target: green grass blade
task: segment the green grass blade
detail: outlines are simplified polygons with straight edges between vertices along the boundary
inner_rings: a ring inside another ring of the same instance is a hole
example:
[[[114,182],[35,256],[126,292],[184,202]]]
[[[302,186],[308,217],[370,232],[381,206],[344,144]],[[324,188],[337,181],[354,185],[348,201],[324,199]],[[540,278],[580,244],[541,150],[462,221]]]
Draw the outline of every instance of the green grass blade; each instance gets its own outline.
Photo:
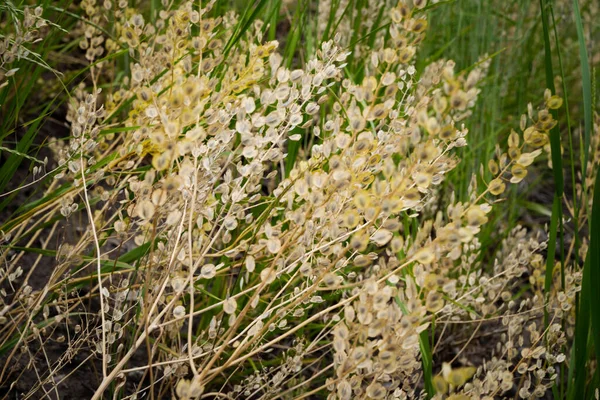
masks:
[[[577,31],[582,78],[583,101],[584,111],[584,154],[583,165],[586,166],[588,161],[591,136],[592,122],[592,105],[591,82],[589,62],[584,35],[582,21],[578,4],[578,0],[573,0],[573,6],[575,22]]]
[[[234,32],[229,40],[226,45],[223,54],[225,59],[231,49],[247,31],[251,24],[258,16],[263,7],[267,4],[267,0],[259,0],[251,13],[252,2],[249,2],[247,7]]]
[[[561,201],[559,197],[555,195],[554,197],[552,211],[551,215],[550,234],[548,242],[547,258],[546,262],[545,281],[544,289],[546,295],[550,293],[553,279],[553,271],[555,264],[555,257],[556,248],[557,230],[560,213]],[[546,309],[544,312],[544,322],[547,327],[548,321],[548,313]]]
[[[419,343],[421,355],[425,387],[427,394],[426,398],[431,399],[435,393],[433,386],[432,379],[432,364],[433,364],[431,347],[429,341],[429,331],[425,330],[420,334],[419,339]]]
[[[567,397],[570,400],[576,400],[584,398],[585,383],[587,374],[585,367],[588,356],[588,336],[590,324],[590,299],[591,295],[590,272],[590,260],[589,254],[584,264],[582,286],[579,308],[576,320],[575,335],[573,349],[573,360],[574,368],[569,370],[569,378],[574,377],[573,383],[569,382],[569,387]]]
[[[590,228],[590,243],[588,256],[590,260],[589,267],[589,277],[590,281],[589,286],[591,287],[589,303],[595,306],[590,308],[591,320],[591,330],[594,340],[594,344],[596,359],[596,363],[600,358],[600,173],[597,173],[595,183]]]
[[[547,88],[551,90],[552,94],[556,93],[554,82],[554,77],[550,39],[548,15],[548,10],[551,6],[550,0],[540,0],[540,4],[542,13],[542,21],[544,41],[546,84]],[[555,192],[557,196],[562,198],[564,184],[561,149],[559,125],[557,124],[550,132],[551,157],[552,161],[555,187]],[[553,109],[553,117],[557,119],[556,111]]]

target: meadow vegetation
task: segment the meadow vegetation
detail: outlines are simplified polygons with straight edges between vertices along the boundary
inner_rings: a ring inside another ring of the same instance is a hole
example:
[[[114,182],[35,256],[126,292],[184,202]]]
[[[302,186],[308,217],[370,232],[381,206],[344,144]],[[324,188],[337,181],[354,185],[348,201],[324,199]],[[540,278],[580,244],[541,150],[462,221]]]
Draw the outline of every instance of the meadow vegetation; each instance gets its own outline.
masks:
[[[600,399],[600,122],[597,93],[600,59],[600,3],[594,0],[487,1],[381,0],[193,0],[6,0],[0,3],[0,391],[1,398],[182,399],[560,399]]]

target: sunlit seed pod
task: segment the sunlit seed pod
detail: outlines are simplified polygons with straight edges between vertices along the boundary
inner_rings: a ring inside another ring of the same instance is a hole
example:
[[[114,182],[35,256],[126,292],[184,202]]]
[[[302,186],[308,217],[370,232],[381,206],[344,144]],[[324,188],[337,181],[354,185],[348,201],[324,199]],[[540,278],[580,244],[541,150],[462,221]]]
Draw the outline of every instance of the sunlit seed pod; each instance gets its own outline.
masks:
[[[434,273],[430,273],[425,276],[424,284],[423,286],[427,289],[431,291],[434,291],[440,288],[439,281],[440,277],[436,274]]]
[[[385,88],[384,93],[385,98],[390,99],[394,99],[398,90],[398,86],[396,85],[390,85]],[[389,114],[393,117],[391,118],[395,118],[394,114]]]
[[[432,382],[433,385],[436,392],[437,393],[444,394],[448,392],[449,388],[448,384],[444,378],[441,375],[437,375],[433,377]]]
[[[384,180],[376,180],[372,186],[371,191],[376,199],[380,199],[381,198],[385,195],[388,188],[388,182]]]
[[[508,139],[508,143],[509,147],[518,147],[520,142],[520,138],[518,134],[513,130],[512,129]]]
[[[524,114],[522,114],[520,118],[520,129],[521,131],[525,131],[527,123],[527,116]]]
[[[538,111],[538,122],[541,123],[546,123],[553,120],[553,118],[549,111],[547,109],[543,109]]]
[[[304,263],[300,266],[299,271],[304,277],[309,276],[312,272],[312,268],[310,264],[311,263]]]
[[[546,100],[546,106],[550,109],[558,109],[562,106],[563,102],[562,98],[556,95],[552,96]]]
[[[390,12],[390,15],[394,23],[400,23],[403,17],[398,7],[394,7]]]
[[[394,232],[400,229],[402,225],[401,224],[398,218],[389,218],[383,222],[382,226],[383,228]]]
[[[438,121],[437,118],[433,117],[429,117],[426,122],[425,124],[425,128],[429,134],[433,135],[437,135],[438,134],[440,130],[440,126]]]
[[[399,251],[403,250],[404,244],[404,239],[400,236],[396,236],[391,240],[390,245],[391,249],[394,253],[398,253]]]
[[[397,7],[403,19],[404,18],[410,18],[411,14],[412,16],[412,11],[407,4],[403,2],[399,2],[398,6]]]
[[[359,346],[355,347],[351,354],[352,359],[356,362],[359,362],[363,360],[367,357],[367,350],[362,346]]]
[[[525,143],[528,143],[532,135],[536,132],[534,127],[533,126],[529,126],[531,127],[526,128],[523,133],[523,136]]]
[[[430,174],[425,171],[420,171],[418,172],[417,172],[412,176],[415,183],[419,188],[427,188],[431,185],[432,178],[431,174]]]
[[[393,236],[392,232],[389,231],[385,229],[378,229],[371,237],[371,241],[375,243],[377,246],[381,247],[388,243],[392,238]]]
[[[427,0],[413,0],[413,5],[418,9],[423,9],[427,4]]]
[[[548,135],[545,133],[535,131],[531,134],[526,142],[530,146],[538,148],[544,146],[548,143]]]
[[[330,171],[335,171],[341,168],[343,165],[340,157],[336,155],[333,155],[329,160],[329,167]]]
[[[349,382],[345,379],[344,379],[337,384],[337,394],[340,399],[341,400],[350,400],[352,397],[352,388]]]
[[[385,106],[385,105],[380,103],[380,104],[375,105],[370,111],[368,120],[371,121],[377,119],[381,119],[386,117],[389,111]]]
[[[433,251],[430,247],[420,248],[413,256],[413,259],[419,263],[427,265],[432,263],[435,259],[435,255]]]
[[[397,170],[393,160],[389,159],[387,159],[384,163],[383,167],[382,172],[385,178],[388,179],[393,176],[396,172]]]
[[[261,281],[266,282],[264,283],[269,284],[271,283],[275,280],[276,276],[276,275],[275,271],[271,268],[270,267],[262,270],[260,274]]]
[[[540,131],[547,132],[549,131],[557,125],[557,121],[553,119],[550,119],[543,122],[539,121],[541,122],[536,123],[536,128]]]
[[[168,197],[166,191],[162,189],[157,189],[153,191],[152,196],[152,203],[157,206],[163,206],[166,202]]]
[[[177,175],[171,175],[166,178],[164,182],[163,187],[167,192],[172,193],[178,190],[179,190],[183,183],[181,177]]]
[[[237,308],[237,301],[233,298],[230,297],[225,300],[223,304],[223,310],[226,314],[230,315],[234,314]]]
[[[289,124],[293,127],[299,125],[303,122],[303,118],[302,114],[298,113],[297,113],[290,115]]]
[[[474,227],[478,227],[486,223],[488,219],[484,211],[483,211],[479,205],[475,205],[470,207],[467,211],[466,215],[467,221],[468,226]]]
[[[351,237],[350,243],[350,247],[354,250],[360,252],[364,251],[367,248],[369,240],[369,236],[363,233],[357,233]]]
[[[138,217],[143,218],[141,219],[147,220],[151,219],[154,215],[155,211],[155,207],[150,200],[142,200],[137,206],[136,208]]]
[[[237,219],[233,216],[227,216],[223,221],[223,225],[226,230],[231,231],[235,229],[238,225]]]
[[[442,295],[439,293],[435,291],[430,291],[426,299],[426,304],[425,306],[428,312],[435,313],[443,308],[445,303]]]
[[[527,173],[527,169],[523,166],[519,164],[515,164],[511,169],[512,177],[510,181],[512,182],[510,183],[517,183],[519,182],[526,177]]]
[[[370,140],[366,139],[362,139],[355,142],[355,143],[353,147],[357,154],[360,154],[365,153],[371,150],[373,146],[373,144]]]
[[[513,160],[515,160],[520,157],[521,151],[518,147],[509,147],[508,152],[508,156]]]
[[[337,147],[341,149],[343,149],[347,148],[350,144],[353,138],[349,135],[344,133],[338,133],[340,134],[336,135],[335,142]]]
[[[461,90],[459,90],[452,94],[450,102],[452,108],[458,110],[465,110],[467,105],[467,97],[465,93]]]
[[[406,207],[414,207],[420,200],[421,196],[417,189],[408,189],[404,194],[403,198]]]
[[[358,210],[363,210],[370,206],[372,203],[371,197],[367,191],[361,190],[363,191],[360,191],[354,195],[353,201]]]
[[[491,194],[494,195],[499,195],[503,193],[505,189],[506,186],[504,182],[499,178],[493,180],[489,183],[488,188]]]
[[[333,171],[332,175],[331,175],[334,181],[339,182],[343,182],[348,181],[351,179],[351,175],[349,171],[347,170],[342,169],[338,169]]]
[[[496,176],[499,173],[499,169],[498,165],[496,161],[492,159],[491,158],[488,162],[488,169],[492,175]]]
[[[449,384],[456,388],[457,388],[463,385],[472,378],[475,373],[477,369],[474,367],[462,367],[460,368],[452,369],[448,375],[447,380]]]
[[[181,305],[177,305],[173,310],[173,316],[176,318],[182,318],[185,316],[186,312],[185,307]]]
[[[424,32],[426,29],[428,25],[427,20],[421,18],[414,20],[414,21],[411,28],[413,32],[418,33]]]
[[[172,109],[178,109],[182,106],[184,102],[183,97],[183,93],[181,90],[177,89],[172,91],[170,96],[169,97],[169,107]]]
[[[447,97],[442,95],[439,95],[434,97],[433,106],[434,109],[437,114],[442,114],[447,109],[448,103]]]
[[[399,51],[398,56],[398,60],[403,64],[408,64],[412,59],[416,52],[416,48],[413,46],[407,46]]]
[[[394,49],[390,48],[384,48],[382,57],[384,62],[388,64],[390,64],[394,63],[397,59],[397,53]]]
[[[280,86],[274,91],[276,99],[280,101],[285,101],[283,100],[287,99],[290,94],[290,87],[288,86]]]
[[[281,240],[278,238],[271,238],[267,240],[266,245],[268,251],[272,254],[277,254],[281,248]]]
[[[381,209],[383,213],[389,214],[396,213],[400,211],[402,207],[402,200],[394,197],[390,197],[392,198],[385,198],[381,203]]]
[[[216,268],[214,264],[205,264],[205,265],[201,267],[200,276],[204,279],[212,279],[216,274]]]
[[[338,284],[339,278],[338,280],[338,276],[333,273],[328,273],[323,277],[323,281],[326,286],[331,287],[332,287]]]
[[[517,160],[517,163],[525,167],[526,167],[532,164],[536,157],[537,157],[543,152],[539,149],[537,150],[529,153],[525,153],[521,154]]]
[[[434,159],[438,153],[440,151],[431,143],[427,143],[427,144],[420,146],[415,152],[415,154],[421,162],[428,162]]]
[[[367,166],[370,167],[378,166],[381,160],[381,156],[378,154],[374,154],[370,156],[367,162]]]
[[[351,229],[356,227],[359,223],[360,221],[360,216],[356,210],[350,210],[343,214],[342,218],[344,226]]]
[[[354,258],[354,265],[358,267],[366,267],[372,264],[373,260],[370,258],[366,256],[360,254]]]
[[[446,141],[453,140],[456,135],[456,129],[451,125],[444,125],[446,126],[442,127],[438,133],[438,137],[443,140]]]
[[[366,392],[367,396],[372,399],[382,399],[386,397],[387,391],[384,386],[377,382],[373,382],[367,387]]]
[[[158,130],[154,130],[148,134],[148,136],[152,144],[159,148],[163,148],[167,144],[168,140],[167,136],[161,131]]]
[[[163,171],[169,168],[171,164],[171,160],[172,156],[171,152],[169,152],[165,151],[165,152],[158,154],[154,155],[152,161],[152,166],[158,171]]]

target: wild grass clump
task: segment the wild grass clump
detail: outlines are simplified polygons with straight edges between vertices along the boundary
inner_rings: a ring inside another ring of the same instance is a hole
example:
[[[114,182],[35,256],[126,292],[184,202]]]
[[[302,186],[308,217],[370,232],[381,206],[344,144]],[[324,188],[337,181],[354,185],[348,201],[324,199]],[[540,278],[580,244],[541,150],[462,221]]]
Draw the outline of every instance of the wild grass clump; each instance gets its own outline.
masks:
[[[141,2],[84,0],[79,4],[39,4],[35,9],[10,4],[16,23],[1,48],[2,97],[14,102],[26,78],[10,65],[19,55],[41,69],[38,76],[59,82],[66,92],[34,94],[46,102],[44,117],[61,118],[65,133],[46,132],[23,119],[24,112],[0,112],[14,119],[16,147],[2,147],[14,160],[2,176],[9,186],[3,197],[14,200],[26,188],[13,178],[23,158],[32,160],[36,191],[20,204],[2,203],[0,332],[1,386],[7,396],[181,399],[215,398],[446,399],[542,398],[592,398],[598,385],[597,358],[597,311],[592,300],[600,259],[594,252],[600,218],[596,196],[600,150],[600,120],[576,137],[571,128],[582,111],[577,108],[563,116],[569,99],[564,75],[562,90],[538,88],[533,99],[502,130],[482,143],[471,143],[469,128],[498,54],[482,54],[466,69],[443,57],[419,59],[432,13],[449,5],[423,1],[378,2],[334,0],[317,4],[255,1],[238,14],[225,2]],[[557,188],[564,171],[571,172],[572,191],[555,189],[554,203],[536,205],[552,218],[508,225],[500,220],[536,176],[545,178],[550,165]],[[42,47],[54,65],[24,57],[28,42]],[[48,50],[30,29],[50,25]],[[89,383],[76,394],[71,383],[84,370]],[[562,168],[561,151],[580,155]],[[48,20],[63,18],[69,37]],[[40,155],[29,155],[32,146],[48,154],[39,166]],[[543,62],[552,69],[552,47]],[[484,155],[468,147],[491,149]],[[464,156],[476,164],[464,166]],[[0,19],[8,33],[9,20]]]

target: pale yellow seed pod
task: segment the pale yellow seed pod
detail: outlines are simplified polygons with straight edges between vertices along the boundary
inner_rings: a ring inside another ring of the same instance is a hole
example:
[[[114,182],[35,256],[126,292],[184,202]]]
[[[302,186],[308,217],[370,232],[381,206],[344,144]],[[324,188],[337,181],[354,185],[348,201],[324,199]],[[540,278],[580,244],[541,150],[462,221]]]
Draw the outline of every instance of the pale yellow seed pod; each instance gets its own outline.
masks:
[[[505,190],[506,185],[505,184],[500,178],[492,180],[489,184],[488,188],[491,194],[494,195],[498,195],[502,194]]]

